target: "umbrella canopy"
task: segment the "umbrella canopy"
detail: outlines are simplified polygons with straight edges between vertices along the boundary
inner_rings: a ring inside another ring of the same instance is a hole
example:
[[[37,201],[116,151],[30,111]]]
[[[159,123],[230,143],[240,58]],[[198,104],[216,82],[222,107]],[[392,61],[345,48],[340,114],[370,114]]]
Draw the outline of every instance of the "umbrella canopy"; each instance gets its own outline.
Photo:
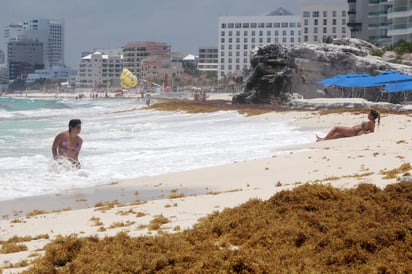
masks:
[[[401,81],[403,82],[393,83],[388,84],[384,87],[384,91],[385,90],[389,92],[410,91],[412,91],[412,81]]]
[[[380,84],[384,85],[382,84],[394,83],[404,81],[412,81],[412,76],[404,74],[399,72],[393,71],[387,71],[375,76],[373,76],[373,80],[375,84],[379,85]]]
[[[367,74],[357,74],[355,75],[349,76],[343,79],[336,83],[338,86],[345,87],[369,87],[373,84],[371,78],[371,76]]]
[[[343,78],[347,77],[347,75],[346,75],[340,74],[342,75],[338,75],[331,77],[327,78],[319,82],[319,84],[326,86],[333,86],[335,82],[337,82]]]

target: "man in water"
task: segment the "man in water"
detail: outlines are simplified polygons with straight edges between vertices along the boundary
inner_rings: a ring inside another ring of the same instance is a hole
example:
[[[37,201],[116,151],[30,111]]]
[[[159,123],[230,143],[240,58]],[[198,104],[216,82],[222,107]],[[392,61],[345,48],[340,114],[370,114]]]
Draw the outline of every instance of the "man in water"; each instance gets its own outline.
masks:
[[[74,167],[80,168],[80,163],[78,159],[79,154],[82,146],[83,140],[79,135],[81,130],[81,121],[78,119],[73,119],[69,121],[69,127],[68,131],[64,131],[58,134],[55,138],[52,147],[52,154],[54,159],[57,160],[63,157],[69,160]]]

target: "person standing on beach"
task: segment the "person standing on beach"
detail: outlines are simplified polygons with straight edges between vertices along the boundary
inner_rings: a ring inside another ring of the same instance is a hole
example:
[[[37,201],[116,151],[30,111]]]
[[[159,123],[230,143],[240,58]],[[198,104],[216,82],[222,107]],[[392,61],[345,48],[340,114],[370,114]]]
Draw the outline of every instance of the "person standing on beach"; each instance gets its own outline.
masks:
[[[332,128],[326,136],[322,138],[316,135],[317,141],[316,139],[317,142],[327,140],[340,138],[347,137],[357,136],[374,132],[375,126],[375,121],[377,118],[378,122],[378,126],[380,123],[380,116],[379,112],[373,109],[369,111],[368,117],[368,121],[364,121],[360,124],[350,127],[336,126]]]
[[[148,91],[144,94],[144,98],[147,106],[149,106],[151,101],[151,95]]]
[[[52,147],[52,154],[54,159],[57,160],[61,157],[68,159],[75,168],[80,168],[80,163],[78,159],[79,154],[82,146],[83,140],[79,135],[81,130],[81,120],[77,119],[73,119],[69,121],[69,127],[68,131],[64,131],[58,134],[55,138]]]

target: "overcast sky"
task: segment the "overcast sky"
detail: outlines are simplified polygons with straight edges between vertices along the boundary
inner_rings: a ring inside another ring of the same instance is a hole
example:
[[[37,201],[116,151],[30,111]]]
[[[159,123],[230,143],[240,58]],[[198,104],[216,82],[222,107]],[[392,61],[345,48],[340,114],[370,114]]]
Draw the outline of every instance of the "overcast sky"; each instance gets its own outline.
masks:
[[[300,15],[300,4],[306,2],[342,2],[342,0],[202,0],[0,0],[0,26],[2,31],[0,39],[0,48],[6,54],[7,45],[4,36],[4,28],[10,24],[24,21],[36,18],[65,19],[65,63],[76,70],[79,62],[81,52],[93,50],[95,48],[119,48],[128,42],[135,41],[153,41],[164,42],[170,45],[173,51],[197,55],[199,46],[217,46],[218,16],[263,15],[280,7],[287,9],[296,15]]]

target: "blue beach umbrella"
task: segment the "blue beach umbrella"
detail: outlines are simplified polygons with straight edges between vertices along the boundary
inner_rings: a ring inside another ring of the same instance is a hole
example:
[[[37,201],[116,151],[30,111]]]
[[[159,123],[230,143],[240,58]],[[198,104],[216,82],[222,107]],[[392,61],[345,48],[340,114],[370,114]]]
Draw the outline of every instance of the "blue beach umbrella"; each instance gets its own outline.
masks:
[[[373,80],[375,84],[379,85],[380,84],[382,85],[390,83],[394,83],[404,81],[412,81],[412,76],[404,74],[399,72],[393,71],[387,71],[375,76],[373,76]]]
[[[403,82],[393,83],[388,84],[384,87],[384,91],[385,90],[389,92],[410,91],[412,91],[412,81],[401,81]]]
[[[340,74],[342,75],[338,75],[331,77],[327,78],[321,81],[319,81],[319,84],[326,86],[334,86],[334,83],[337,82],[343,78],[347,77],[346,75]]]

